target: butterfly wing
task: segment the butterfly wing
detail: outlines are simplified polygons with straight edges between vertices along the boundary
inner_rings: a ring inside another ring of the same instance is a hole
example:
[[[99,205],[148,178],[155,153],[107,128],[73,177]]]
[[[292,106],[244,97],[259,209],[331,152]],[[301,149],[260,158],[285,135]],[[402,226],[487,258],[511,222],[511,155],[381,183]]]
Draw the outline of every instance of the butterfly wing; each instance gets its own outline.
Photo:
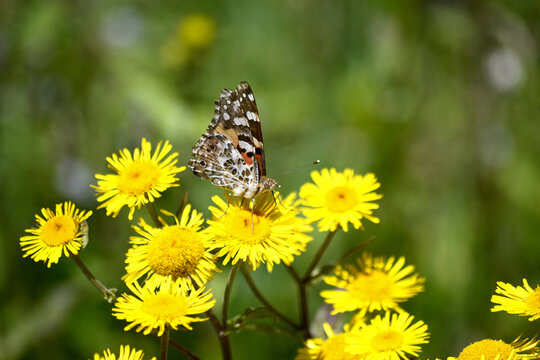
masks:
[[[258,193],[262,176],[266,174],[261,130],[257,107],[250,87],[247,82],[241,82],[235,91],[228,89],[222,90],[220,97],[215,103],[215,113],[211,124],[193,149],[193,158],[189,164],[194,174],[200,177],[211,180],[213,184],[232,190],[235,196],[252,197]]]

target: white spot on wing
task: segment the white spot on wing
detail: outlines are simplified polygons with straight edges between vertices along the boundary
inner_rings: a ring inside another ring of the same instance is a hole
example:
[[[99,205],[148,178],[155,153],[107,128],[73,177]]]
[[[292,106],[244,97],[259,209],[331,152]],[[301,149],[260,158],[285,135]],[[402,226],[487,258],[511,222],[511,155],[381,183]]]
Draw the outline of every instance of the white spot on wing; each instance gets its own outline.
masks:
[[[254,101],[254,97],[253,94],[250,93],[248,96],[249,100]]]
[[[256,113],[249,111],[247,111],[246,113],[246,117],[247,116],[249,120],[255,121],[257,120],[257,116]]]
[[[246,125],[247,121],[246,122],[245,118],[241,117],[235,117],[233,121],[235,125],[241,126]]]

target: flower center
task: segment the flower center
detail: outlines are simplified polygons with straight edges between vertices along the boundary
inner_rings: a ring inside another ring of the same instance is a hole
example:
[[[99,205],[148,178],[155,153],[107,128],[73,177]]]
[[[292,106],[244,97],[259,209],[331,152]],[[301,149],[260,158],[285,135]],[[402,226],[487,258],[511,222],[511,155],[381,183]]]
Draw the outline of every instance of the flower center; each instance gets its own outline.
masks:
[[[205,248],[198,233],[192,230],[176,225],[163,227],[153,238],[148,247],[147,259],[149,264],[153,271],[159,275],[166,276],[171,275],[174,280],[178,278],[186,278],[194,273],[201,259],[204,255]]]
[[[354,281],[350,284],[348,289],[351,294],[359,300],[372,302],[385,300],[389,298],[391,288],[393,283],[389,276],[386,273],[379,270],[373,270],[370,274],[359,274]]]
[[[71,216],[64,215],[60,215],[54,217],[50,219],[43,225],[41,233],[41,238],[45,244],[52,247],[56,246],[60,246],[66,244],[71,241],[76,237],[78,229],[74,220]]]
[[[513,350],[512,346],[500,340],[485,339],[474,343],[464,348],[457,358],[459,360],[480,360],[484,356],[485,360],[494,360],[498,355],[500,360],[504,360],[508,359],[513,354]]]
[[[149,297],[144,300],[141,310],[155,319],[166,321],[170,321],[185,315],[188,309],[188,304],[184,296],[173,295],[164,293],[159,293]]]
[[[537,286],[533,293],[530,294],[525,301],[526,308],[531,311],[538,311],[540,308],[540,286]]]
[[[386,330],[380,332],[373,337],[370,342],[372,347],[377,351],[381,352],[394,350],[401,348],[404,340],[404,336],[402,333],[392,330]]]
[[[338,334],[328,339],[322,344],[321,351],[321,359],[328,360],[351,360],[358,359],[358,355],[353,355],[345,351],[346,345],[347,345],[345,339],[346,335],[342,334]]]
[[[241,243],[247,245],[256,245],[264,243],[269,238],[271,231],[271,223],[269,219],[263,216],[260,216],[253,212],[253,218],[250,210],[240,210],[232,216],[229,217],[229,232]]]
[[[121,193],[132,195],[140,195],[150,190],[156,183],[159,176],[159,172],[160,168],[154,163],[150,161],[145,161],[143,162],[134,162],[128,166],[119,173],[120,180],[119,178],[118,188]]]
[[[358,200],[355,189],[351,188],[347,186],[336,186],[326,193],[326,207],[332,212],[336,213],[340,213],[354,209],[358,203]]]

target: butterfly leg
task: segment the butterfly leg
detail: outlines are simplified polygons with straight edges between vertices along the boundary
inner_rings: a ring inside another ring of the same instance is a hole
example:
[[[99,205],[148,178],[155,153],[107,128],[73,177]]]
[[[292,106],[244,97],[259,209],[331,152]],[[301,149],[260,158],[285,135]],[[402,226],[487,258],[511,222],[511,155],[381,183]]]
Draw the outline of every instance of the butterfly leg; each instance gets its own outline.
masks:
[[[251,203],[252,201],[251,212],[251,218],[252,230],[252,234],[254,234],[254,225],[253,214],[255,202],[255,198],[252,198]]]
[[[274,201],[274,205],[277,209],[278,202],[284,209],[287,209],[283,203],[281,201],[278,195],[277,197],[275,191],[272,190],[272,196]]]
[[[227,197],[227,206],[224,212],[219,218],[220,218],[226,215],[227,214],[230,203],[230,199],[232,195],[230,192]]]

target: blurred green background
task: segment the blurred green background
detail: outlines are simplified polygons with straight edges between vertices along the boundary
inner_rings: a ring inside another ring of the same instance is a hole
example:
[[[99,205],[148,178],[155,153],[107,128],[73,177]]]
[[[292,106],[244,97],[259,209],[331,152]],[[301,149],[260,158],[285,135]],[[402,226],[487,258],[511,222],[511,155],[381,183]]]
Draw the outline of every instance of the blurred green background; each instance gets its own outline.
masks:
[[[490,313],[490,299],[498,280],[519,285],[525,276],[533,286],[539,281],[540,177],[540,76],[539,72],[540,2],[536,1],[247,1],[26,1],[4,0],[0,2],[0,210],[0,359],[86,359],[108,347],[115,351],[124,343],[144,349],[148,357],[158,354],[159,340],[123,330],[124,323],[112,318],[109,306],[65,257],[53,268],[22,258],[18,240],[40,209],[70,199],[82,208],[95,210],[97,204],[90,184],[95,184],[94,174],[107,172],[105,157],[122,148],[139,146],[142,136],[153,142],[169,139],[185,165],[192,148],[213,117],[213,103],[221,89],[248,80],[256,96],[262,120],[269,176],[321,159],[320,167],[353,168],[357,173],[374,172],[381,182],[380,225],[366,224],[366,230],[338,234],[323,262],[334,262],[346,250],[370,236],[377,236],[369,248],[374,254],[404,256],[426,279],[426,291],[403,305],[405,309],[427,323],[432,337],[420,356],[427,358],[454,356],[470,342],[488,337],[511,341],[520,334],[531,337],[539,330],[537,324],[505,313]],[[125,209],[116,220],[98,209],[90,219],[90,243],[81,257],[106,285],[123,289],[120,279],[129,236],[133,235]],[[293,338],[245,332],[231,336],[235,359],[293,358],[299,345]],[[223,192],[187,171],[180,174],[181,187],[168,191],[157,205],[173,210],[186,189],[195,207],[207,214],[211,196]],[[254,275],[263,290],[286,313],[294,315],[296,290],[281,266],[269,275],[263,266]],[[172,337],[206,359],[219,358],[218,344],[209,323],[200,323],[193,332],[177,332]],[[234,289],[232,315],[247,306],[259,306],[240,278]],[[295,191],[310,178],[308,169],[280,178],[283,192]],[[295,265],[303,269],[325,234],[319,234]],[[321,284],[310,293],[313,314],[322,303],[317,292],[326,287]],[[214,280],[217,298],[222,296],[224,274]],[[169,358],[183,358],[173,348]]]

